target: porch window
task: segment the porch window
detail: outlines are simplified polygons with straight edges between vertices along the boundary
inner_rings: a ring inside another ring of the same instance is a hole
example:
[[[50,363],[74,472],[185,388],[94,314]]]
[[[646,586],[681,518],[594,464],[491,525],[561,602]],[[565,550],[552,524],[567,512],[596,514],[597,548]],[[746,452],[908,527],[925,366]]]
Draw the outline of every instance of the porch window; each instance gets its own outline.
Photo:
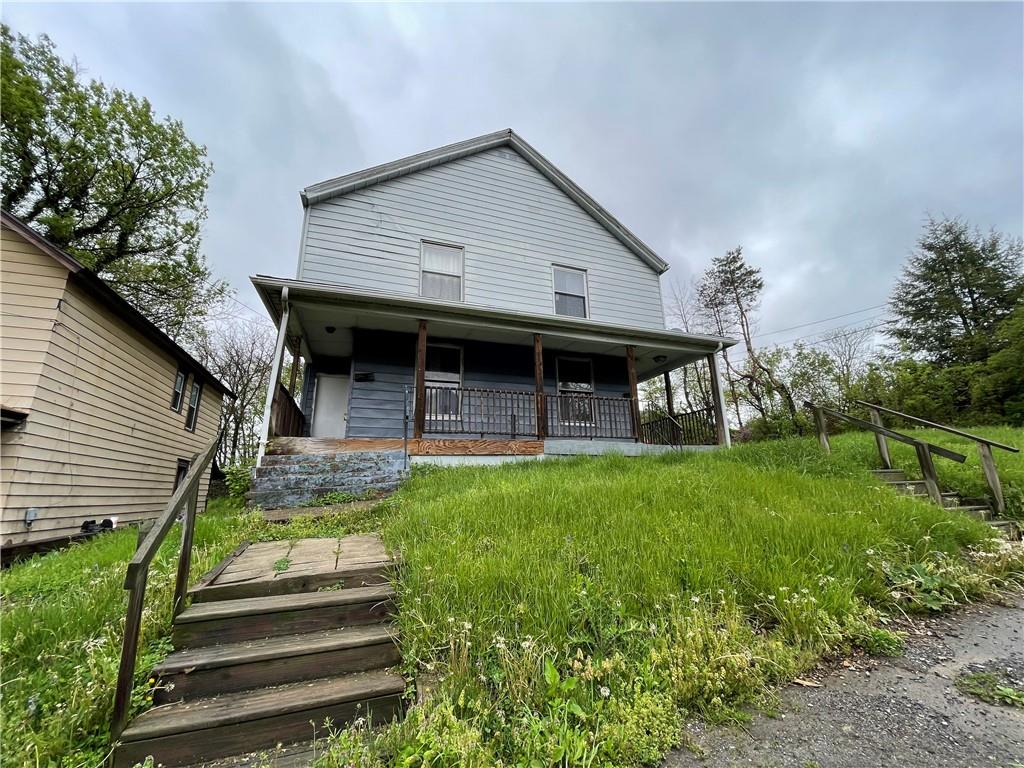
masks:
[[[423,242],[421,256],[421,296],[456,301],[462,301],[462,287],[464,256],[464,248],[433,243]]]
[[[556,314],[561,315],[584,318],[588,317],[586,272],[584,270],[555,266],[553,266],[554,303]]]
[[[557,358],[556,365],[559,421],[564,424],[592,425],[595,423],[593,402],[594,388],[592,365],[591,360],[578,358]]]
[[[456,346],[435,344],[427,344],[424,379],[426,390],[426,419],[443,420],[457,419],[461,413],[462,349]]]
[[[187,376],[186,372],[182,370],[178,370],[175,379],[172,391],[172,398],[170,406],[175,412],[180,413],[183,405],[185,385]]]
[[[192,384],[186,418],[185,428],[190,431],[195,431],[198,416],[201,393],[202,386],[200,382],[194,380]]]

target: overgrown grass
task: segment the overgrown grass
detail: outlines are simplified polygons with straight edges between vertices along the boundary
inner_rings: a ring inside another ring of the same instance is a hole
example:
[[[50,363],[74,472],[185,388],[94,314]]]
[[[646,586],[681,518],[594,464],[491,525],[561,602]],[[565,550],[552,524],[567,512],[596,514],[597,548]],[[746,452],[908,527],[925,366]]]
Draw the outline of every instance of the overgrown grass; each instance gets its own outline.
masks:
[[[404,566],[398,586],[405,669],[433,694],[399,725],[372,734],[358,728],[338,732],[321,761],[324,765],[638,765],[654,761],[680,739],[682,718],[693,713],[715,721],[742,718],[745,704],[770,704],[772,689],[821,656],[859,646],[873,652],[896,652],[901,640],[886,627],[887,617],[906,611],[939,609],[982,596],[1020,573],[1020,563],[991,543],[989,527],[960,514],[901,497],[873,483],[867,470],[877,462],[869,435],[836,437],[834,454],[826,458],[810,439],[742,446],[730,452],[635,459],[612,457],[418,472],[401,492],[373,510],[273,525],[222,505],[198,521],[194,567],[196,578],[242,540],[333,536],[383,527],[387,544],[402,554]],[[3,734],[5,760],[14,764],[96,766],[104,754],[124,613],[123,568],[135,545],[135,531],[125,530],[17,565],[2,576]],[[176,547],[169,539],[152,569],[139,668],[139,684],[167,649]],[[143,684],[135,706],[145,706]],[[1020,431],[1003,438],[1022,443]]]

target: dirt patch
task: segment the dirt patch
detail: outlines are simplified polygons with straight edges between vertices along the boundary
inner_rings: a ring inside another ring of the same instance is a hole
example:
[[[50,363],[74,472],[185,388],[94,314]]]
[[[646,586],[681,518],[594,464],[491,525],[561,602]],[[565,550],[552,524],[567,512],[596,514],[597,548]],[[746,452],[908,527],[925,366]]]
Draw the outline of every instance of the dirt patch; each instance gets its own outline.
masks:
[[[856,658],[816,676],[821,688],[793,686],[783,691],[776,716],[758,715],[743,728],[710,727],[694,722],[686,734],[700,755],[680,749],[665,760],[664,766],[710,768],[748,766],[763,768],[857,768],[892,765],[902,768],[1007,768],[1024,767],[1024,709],[986,703],[957,689],[955,681],[965,673],[984,669],[1018,675],[1024,643],[1024,596],[1016,595],[1003,606],[972,606],[950,617],[920,621],[910,626],[906,652],[896,659]]]

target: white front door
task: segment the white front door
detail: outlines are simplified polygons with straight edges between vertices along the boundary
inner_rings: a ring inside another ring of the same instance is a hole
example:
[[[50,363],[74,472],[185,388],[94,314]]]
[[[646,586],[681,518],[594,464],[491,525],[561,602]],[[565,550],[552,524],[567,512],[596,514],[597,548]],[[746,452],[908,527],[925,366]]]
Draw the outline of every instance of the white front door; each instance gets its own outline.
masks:
[[[316,379],[311,433],[311,437],[342,438],[346,435],[348,399],[350,379],[348,375],[337,375],[317,374]]]

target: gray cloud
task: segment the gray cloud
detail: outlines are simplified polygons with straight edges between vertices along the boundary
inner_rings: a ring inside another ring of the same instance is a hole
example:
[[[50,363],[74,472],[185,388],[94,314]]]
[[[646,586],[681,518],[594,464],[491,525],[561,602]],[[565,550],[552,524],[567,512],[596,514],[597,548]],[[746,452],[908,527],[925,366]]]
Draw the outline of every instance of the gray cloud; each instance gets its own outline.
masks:
[[[206,249],[214,267],[238,288],[241,300],[256,304],[245,277],[255,271],[292,274],[302,213],[296,192],[314,181],[499,128],[512,126],[674,265],[667,279],[686,279],[728,248],[742,243],[750,260],[764,269],[767,285],[761,328],[770,330],[882,303],[927,212],[961,214],[980,226],[1020,235],[1024,229],[1024,52],[1021,41],[1024,7],[1018,4],[738,4],[487,6],[273,5],[5,6],[4,16],[19,32],[49,32],[65,55],[75,54],[93,75],[151,98],[158,110],[180,117],[194,138],[207,144],[217,171],[210,191]]]

